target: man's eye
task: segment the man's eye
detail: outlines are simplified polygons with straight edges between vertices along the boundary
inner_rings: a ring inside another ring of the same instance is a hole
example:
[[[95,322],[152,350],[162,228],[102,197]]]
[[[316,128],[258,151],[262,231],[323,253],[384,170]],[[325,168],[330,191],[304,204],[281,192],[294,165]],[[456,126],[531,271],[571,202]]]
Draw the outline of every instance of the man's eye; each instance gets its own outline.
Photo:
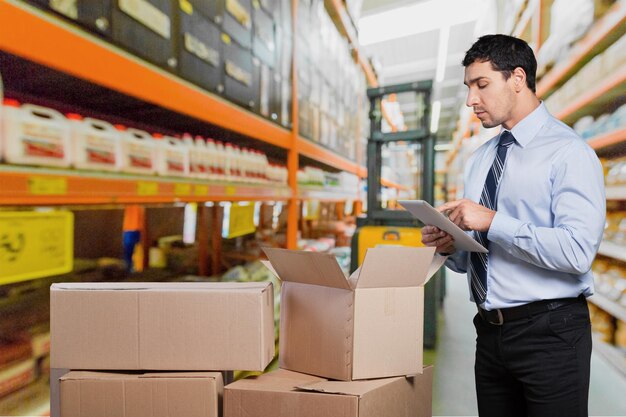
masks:
[[[481,89],[482,89],[486,87],[487,87],[488,84],[478,84],[478,88]]]

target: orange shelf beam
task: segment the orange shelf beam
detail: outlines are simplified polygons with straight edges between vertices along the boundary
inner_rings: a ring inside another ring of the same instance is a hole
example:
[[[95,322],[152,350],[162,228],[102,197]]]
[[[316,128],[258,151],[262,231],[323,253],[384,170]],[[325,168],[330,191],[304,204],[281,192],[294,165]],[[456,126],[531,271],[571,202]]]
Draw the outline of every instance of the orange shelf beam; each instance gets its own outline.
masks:
[[[259,140],[283,148],[290,147],[290,132],[216,96],[195,87],[96,38],[73,28],[58,19],[46,16],[28,6],[0,0],[0,49],[10,53],[128,95]]]
[[[352,161],[337,154],[311,141],[301,137],[298,137],[298,149],[299,153],[305,156],[331,166],[337,169],[359,175],[358,174],[359,167],[356,162]]]
[[[594,24],[585,37],[578,42],[574,48],[568,60],[558,65],[543,77],[537,85],[537,96],[544,98],[573,75],[582,65],[585,60],[593,53],[598,51],[598,46],[604,42],[611,39],[615,40],[626,32],[626,4],[623,2],[616,2],[603,18]]]
[[[399,184],[396,183],[383,178],[381,181],[381,184],[386,187],[393,188],[394,188],[401,191],[408,191],[409,187]]]
[[[597,88],[593,88],[563,109],[556,113],[556,117],[561,120],[567,122],[580,111],[592,104],[608,101],[609,103],[615,97],[620,95],[620,91],[618,88],[622,86],[626,81],[626,64],[618,70],[610,77],[600,84]]]
[[[626,128],[622,128],[614,131],[599,135],[589,140],[588,143],[593,149],[597,150],[614,145],[621,143],[626,143]]]
[[[258,185],[234,183],[211,183],[203,181],[191,181],[183,179],[164,179],[150,176],[126,178],[122,176],[91,176],[86,172],[59,171],[58,173],[32,168],[22,171],[18,170],[14,171],[4,169],[0,174],[0,206],[32,205],[70,205],[166,203],[181,202],[282,200],[287,200],[293,194],[288,187],[275,185]]]

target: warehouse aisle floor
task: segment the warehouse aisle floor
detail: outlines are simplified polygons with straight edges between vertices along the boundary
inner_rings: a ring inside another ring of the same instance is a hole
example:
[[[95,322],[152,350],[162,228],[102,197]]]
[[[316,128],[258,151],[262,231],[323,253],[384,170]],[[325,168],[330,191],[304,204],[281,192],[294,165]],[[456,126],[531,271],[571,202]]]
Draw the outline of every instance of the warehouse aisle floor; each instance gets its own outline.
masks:
[[[468,300],[468,290],[465,276],[447,270],[447,294],[444,304],[442,318],[439,323],[439,331],[437,349],[434,355],[435,373],[433,392],[433,415],[438,416],[477,416],[473,370],[475,334],[472,319],[476,310]],[[594,353],[592,357],[592,367],[589,408],[590,416],[626,416],[626,379],[609,365],[600,354]]]

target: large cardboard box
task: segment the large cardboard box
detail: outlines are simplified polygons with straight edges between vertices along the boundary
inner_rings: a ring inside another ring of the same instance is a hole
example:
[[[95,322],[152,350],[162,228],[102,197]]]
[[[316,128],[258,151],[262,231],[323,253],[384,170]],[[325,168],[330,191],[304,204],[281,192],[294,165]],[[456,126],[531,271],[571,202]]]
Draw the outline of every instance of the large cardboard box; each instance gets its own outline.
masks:
[[[51,364],[53,368],[114,370],[263,370],[274,357],[273,287],[271,283],[87,283],[53,284],[51,288]]]
[[[432,417],[432,385],[433,367],[426,367],[421,375],[352,382],[329,381],[325,379],[281,369],[258,377],[243,379],[226,386],[224,397],[224,417],[356,417]]]
[[[265,249],[272,267],[282,281],[281,296],[280,338],[280,368],[344,381],[418,374],[423,369],[423,331],[424,285],[443,262],[432,263],[435,248],[394,247],[376,247],[368,250],[361,268],[349,278],[345,277],[333,255],[280,249]]]
[[[61,417],[123,416],[128,417],[161,416],[210,417],[221,417],[221,405],[223,393],[222,373],[210,372],[160,373],[133,374],[78,371],[72,371],[60,378],[60,397]]]

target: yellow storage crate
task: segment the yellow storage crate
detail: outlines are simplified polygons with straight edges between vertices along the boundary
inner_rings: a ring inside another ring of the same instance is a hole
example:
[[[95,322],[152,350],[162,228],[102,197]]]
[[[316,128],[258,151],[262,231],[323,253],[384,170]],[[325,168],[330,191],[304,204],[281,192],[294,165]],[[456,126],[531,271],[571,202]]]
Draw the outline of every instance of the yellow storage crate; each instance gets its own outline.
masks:
[[[357,232],[358,265],[362,264],[366,252],[368,248],[384,245],[406,246],[419,247],[425,246],[421,242],[421,228],[413,227],[376,226],[362,226]]]

